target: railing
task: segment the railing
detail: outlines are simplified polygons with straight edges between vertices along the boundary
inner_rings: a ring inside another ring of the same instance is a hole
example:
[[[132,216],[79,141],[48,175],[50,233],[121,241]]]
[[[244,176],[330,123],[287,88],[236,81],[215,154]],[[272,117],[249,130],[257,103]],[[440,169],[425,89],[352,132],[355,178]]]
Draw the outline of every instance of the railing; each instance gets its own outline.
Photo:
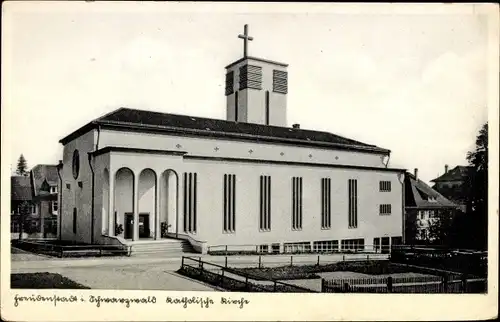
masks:
[[[224,256],[231,255],[258,255],[287,254],[333,254],[337,253],[350,254],[354,253],[357,254],[389,254],[391,249],[389,245],[359,245],[356,247],[343,247],[342,245],[334,247],[315,247],[312,243],[301,250],[293,250],[288,249],[284,246],[273,248],[271,244],[267,245],[257,244],[222,245],[211,245],[207,247],[207,253],[211,255],[220,255]],[[291,249],[293,246],[289,246]]]
[[[198,258],[182,256],[181,271],[187,276],[201,280],[213,285],[230,291],[249,292],[299,292],[312,293],[317,291],[273,279],[264,279],[242,272],[227,267],[227,260],[225,266],[206,262]]]
[[[437,276],[421,277],[399,277],[348,279],[343,279],[323,280],[322,288],[323,292],[334,293],[338,292],[351,293],[483,293],[487,292],[487,279],[469,279],[464,275],[460,276],[445,276],[441,277]]]
[[[106,245],[58,245],[47,242],[18,241],[15,246],[23,250],[31,251],[42,254],[59,257],[59,258],[66,257],[91,256],[103,256],[130,255],[130,249],[124,246]]]

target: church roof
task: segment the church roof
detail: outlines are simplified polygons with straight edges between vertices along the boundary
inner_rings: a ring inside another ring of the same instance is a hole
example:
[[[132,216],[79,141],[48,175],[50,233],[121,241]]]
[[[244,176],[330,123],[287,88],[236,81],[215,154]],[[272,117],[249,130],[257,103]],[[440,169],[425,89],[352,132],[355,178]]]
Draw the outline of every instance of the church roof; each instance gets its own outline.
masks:
[[[171,114],[126,108],[120,108],[89,123],[71,134],[60,140],[60,143],[64,144],[98,126],[105,128],[120,129],[132,131],[149,132],[170,133],[221,138],[231,138],[250,141],[280,143],[299,145],[328,147],[342,149],[389,154],[390,150],[357,141],[327,132],[309,130],[230,121],[184,115]]]

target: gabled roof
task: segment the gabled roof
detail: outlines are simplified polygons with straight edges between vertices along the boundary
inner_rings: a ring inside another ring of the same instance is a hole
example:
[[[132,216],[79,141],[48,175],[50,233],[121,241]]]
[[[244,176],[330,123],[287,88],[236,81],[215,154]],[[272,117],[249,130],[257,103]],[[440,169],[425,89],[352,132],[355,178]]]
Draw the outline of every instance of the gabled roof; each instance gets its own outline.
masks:
[[[405,175],[405,206],[408,207],[427,208],[425,209],[434,208],[457,208],[458,205],[447,199],[438,192],[430,187],[424,182],[418,179],[412,174],[407,172]]]
[[[57,170],[57,165],[38,164],[30,172],[33,187],[35,196],[40,194],[42,185],[46,181],[49,186],[57,186],[59,177]]]
[[[456,166],[456,167],[450,170],[437,178],[436,178],[430,181],[433,182],[437,182],[456,181],[462,181],[467,176],[468,172],[472,167],[468,166]]]
[[[32,201],[32,193],[31,186],[30,177],[26,176],[11,176],[11,201]]]
[[[224,120],[163,113],[125,108],[120,108],[93,121],[60,140],[60,143],[65,144],[70,141],[97,127],[119,130],[164,133],[170,133],[221,138],[233,138],[257,142],[276,142],[299,145],[328,147],[332,148],[363,151],[384,154],[389,154],[389,150],[343,137],[332,133],[284,127],[228,121]]]

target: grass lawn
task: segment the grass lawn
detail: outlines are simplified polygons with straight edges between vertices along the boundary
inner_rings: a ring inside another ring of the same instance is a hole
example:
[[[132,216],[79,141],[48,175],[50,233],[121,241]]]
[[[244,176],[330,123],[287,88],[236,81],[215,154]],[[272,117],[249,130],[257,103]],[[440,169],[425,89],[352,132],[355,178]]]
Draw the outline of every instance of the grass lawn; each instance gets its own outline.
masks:
[[[290,266],[255,268],[231,268],[236,272],[245,273],[250,275],[256,279],[277,279],[281,280],[294,279],[299,279],[320,278],[316,273],[327,272],[347,271],[371,275],[376,275],[402,273],[412,272],[411,268],[407,268],[403,266],[394,264],[388,261],[364,261],[362,262],[341,262],[324,265],[312,265]]]
[[[71,280],[59,274],[45,272],[43,273],[27,273],[11,274],[11,288],[30,289],[89,289],[89,287],[82,285]]]

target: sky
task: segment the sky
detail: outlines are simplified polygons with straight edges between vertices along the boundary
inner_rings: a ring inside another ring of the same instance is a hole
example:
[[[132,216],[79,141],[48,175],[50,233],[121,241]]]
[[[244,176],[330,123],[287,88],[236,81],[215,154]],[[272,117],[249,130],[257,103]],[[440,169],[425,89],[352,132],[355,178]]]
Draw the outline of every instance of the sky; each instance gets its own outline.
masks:
[[[444,172],[444,166],[466,165],[466,152],[473,149],[476,135],[488,118],[488,21],[485,15],[470,10],[466,13],[441,11],[429,13],[398,12],[356,13],[351,10],[336,12],[297,5],[293,11],[284,5],[272,10],[260,6],[258,11],[249,4],[215,6],[201,5],[178,8],[161,2],[108,5],[84,2],[72,5],[34,2],[30,4],[4,6],[2,65],[6,66],[2,76],[8,87],[2,97],[2,116],[8,123],[9,162],[14,170],[20,153],[24,155],[30,167],[40,164],[56,164],[62,157],[62,145],[57,141],[88,122],[122,106],[171,113],[225,119],[224,66],[242,57],[243,45],[238,37],[246,23],[254,39],[249,45],[249,55],[289,63],[288,124],[301,123],[301,128],[327,131],[391,150],[390,167],[410,169],[419,168],[419,177],[427,182]]]

